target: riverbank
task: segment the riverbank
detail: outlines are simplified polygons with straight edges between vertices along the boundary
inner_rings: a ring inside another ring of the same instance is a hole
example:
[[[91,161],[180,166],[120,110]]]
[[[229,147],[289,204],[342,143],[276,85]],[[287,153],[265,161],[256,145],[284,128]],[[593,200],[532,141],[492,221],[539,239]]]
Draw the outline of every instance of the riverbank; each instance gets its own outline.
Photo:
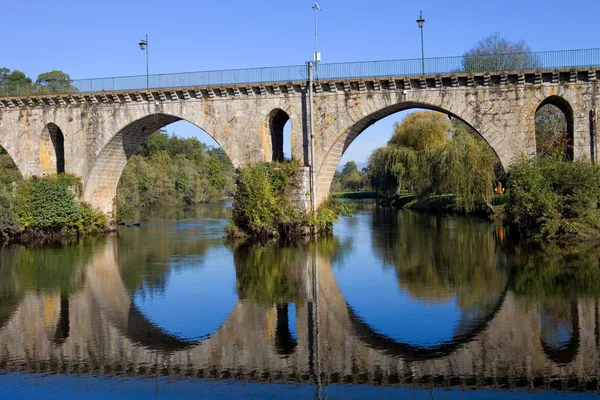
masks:
[[[497,195],[493,196],[491,206],[481,201],[476,203],[474,209],[468,212],[460,211],[457,206],[456,196],[451,194],[441,195],[420,196],[413,193],[402,193],[390,199],[383,199],[378,204],[382,206],[391,207],[398,209],[408,209],[421,212],[437,214],[453,214],[477,216],[495,219],[493,218],[501,217],[506,203],[508,200],[508,195]]]

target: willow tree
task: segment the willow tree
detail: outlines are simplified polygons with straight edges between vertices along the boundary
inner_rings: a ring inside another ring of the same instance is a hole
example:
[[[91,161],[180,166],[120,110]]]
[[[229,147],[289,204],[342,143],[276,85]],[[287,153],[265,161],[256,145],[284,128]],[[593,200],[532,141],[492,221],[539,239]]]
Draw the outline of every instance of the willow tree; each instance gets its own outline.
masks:
[[[387,145],[372,152],[369,166],[372,184],[375,190],[386,196],[393,196],[401,190],[407,190],[422,195],[456,194],[456,209],[467,212],[472,211],[479,200],[490,205],[495,177],[494,167],[498,162],[496,156],[486,143],[476,134],[472,134],[470,129],[457,129],[458,125],[449,122],[444,114],[433,112],[416,112],[406,117],[402,123],[395,125],[394,135]]]

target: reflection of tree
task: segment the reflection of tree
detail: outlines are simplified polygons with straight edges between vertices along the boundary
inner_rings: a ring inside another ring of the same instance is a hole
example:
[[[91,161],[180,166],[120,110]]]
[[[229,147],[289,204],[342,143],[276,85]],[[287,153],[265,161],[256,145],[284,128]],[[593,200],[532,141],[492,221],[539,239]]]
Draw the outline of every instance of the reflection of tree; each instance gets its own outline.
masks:
[[[508,278],[498,236],[489,222],[473,219],[435,216],[405,211],[397,214],[395,219],[389,214],[395,211],[380,209],[374,213],[373,245],[375,253],[382,259],[387,266],[395,269],[400,287],[416,298],[428,301],[443,301],[456,296],[459,305],[468,316],[475,318],[481,313],[486,312],[504,291]]]
[[[307,247],[262,246],[258,245],[251,246],[243,245],[236,248],[234,252],[234,260],[236,268],[236,275],[238,298],[256,303],[270,305],[300,301],[302,290],[302,282],[305,281],[306,268],[308,260],[309,252]]]
[[[152,295],[165,292],[169,272],[191,267],[196,267],[202,264],[204,256],[211,247],[220,245],[221,241],[212,241],[208,239],[191,240],[182,235],[168,236],[168,228],[159,225],[140,228],[124,228],[120,230],[119,235],[118,257],[121,268],[121,276],[126,288],[132,293],[138,293]]]
[[[562,301],[566,304],[581,296],[587,296],[596,297],[600,295],[600,247],[581,247],[574,249],[564,249],[554,246],[547,246],[541,249],[534,249],[526,247],[521,247],[516,255],[513,271],[514,278],[512,286],[514,292],[531,300],[543,301],[547,300]]]
[[[0,303],[17,293],[23,293],[27,291],[34,291],[38,293],[54,293],[59,292],[65,295],[75,292],[82,286],[82,275],[78,274],[79,269],[90,259],[92,252],[91,240],[86,241],[58,243],[50,247],[37,248],[33,247],[28,248],[16,246],[3,249],[0,253]]]

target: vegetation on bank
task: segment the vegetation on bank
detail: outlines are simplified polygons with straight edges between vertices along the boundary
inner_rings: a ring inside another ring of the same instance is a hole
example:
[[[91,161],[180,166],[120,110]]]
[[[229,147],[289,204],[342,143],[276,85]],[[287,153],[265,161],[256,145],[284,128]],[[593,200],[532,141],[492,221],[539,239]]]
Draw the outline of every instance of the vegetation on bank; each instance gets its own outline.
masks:
[[[0,183],[0,234],[4,240],[15,238],[28,239],[43,238],[56,235],[61,236],[70,235],[78,236],[105,232],[108,228],[108,220],[107,216],[93,209],[89,204],[78,200],[81,189],[81,183],[78,177],[68,174],[60,174],[22,180],[10,184]]]
[[[117,194],[117,221],[132,220],[135,208],[158,206],[209,203],[219,201],[232,194],[234,183],[234,171],[233,166],[224,151],[219,148],[211,148],[194,138],[183,139],[176,136],[169,136],[163,130],[153,134],[140,146],[127,164],[119,182]]]
[[[600,211],[598,207],[600,200],[600,168],[588,162],[581,161],[569,162],[548,157],[538,157],[533,160],[524,160],[513,165],[510,170],[508,202],[505,209],[507,222],[514,227],[523,236],[531,239],[556,241],[565,243],[600,239]]]
[[[333,200],[329,200],[319,208],[315,214],[303,211],[297,204],[297,196],[304,197],[307,193],[299,193],[299,184],[297,180],[298,163],[294,161],[280,163],[262,164],[241,168],[237,172],[237,184],[233,198],[232,220],[225,230],[230,238],[247,237],[260,239],[275,238],[288,238],[308,235],[314,232],[324,233],[331,231],[333,224],[340,215],[348,215],[351,211],[351,207],[346,203]]]

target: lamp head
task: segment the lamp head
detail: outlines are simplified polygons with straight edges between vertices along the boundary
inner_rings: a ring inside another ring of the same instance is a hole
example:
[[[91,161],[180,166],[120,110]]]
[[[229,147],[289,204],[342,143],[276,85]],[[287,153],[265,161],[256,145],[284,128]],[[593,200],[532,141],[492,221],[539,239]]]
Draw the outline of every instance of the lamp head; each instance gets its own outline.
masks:
[[[425,20],[424,18],[423,20],[422,14],[422,10],[420,13],[420,17],[416,21],[418,24],[419,28],[422,28],[424,24]]]
[[[142,39],[139,43],[138,43],[141,50],[145,50],[147,46],[147,41]]]

